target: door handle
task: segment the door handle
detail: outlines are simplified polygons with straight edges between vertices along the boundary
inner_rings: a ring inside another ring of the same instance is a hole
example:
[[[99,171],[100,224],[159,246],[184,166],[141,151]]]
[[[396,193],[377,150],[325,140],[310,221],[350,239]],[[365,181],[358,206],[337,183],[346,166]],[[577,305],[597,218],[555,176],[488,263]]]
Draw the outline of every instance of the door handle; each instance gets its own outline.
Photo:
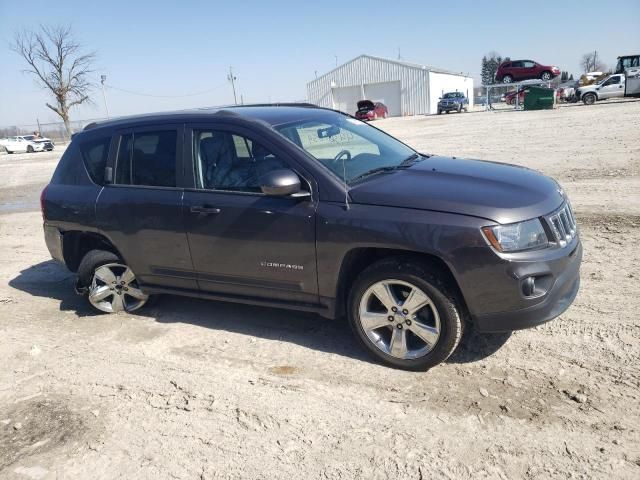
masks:
[[[220,208],[205,206],[191,206],[190,209],[191,213],[204,214],[204,215],[217,214],[221,212]]]

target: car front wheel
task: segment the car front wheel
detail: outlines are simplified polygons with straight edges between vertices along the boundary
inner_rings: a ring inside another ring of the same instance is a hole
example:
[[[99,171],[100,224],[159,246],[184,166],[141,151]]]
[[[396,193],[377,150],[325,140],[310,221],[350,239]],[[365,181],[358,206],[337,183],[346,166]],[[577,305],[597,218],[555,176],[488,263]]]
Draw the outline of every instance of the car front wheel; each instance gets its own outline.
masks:
[[[437,271],[421,264],[400,259],[386,259],[373,264],[359,275],[349,295],[348,305],[350,325],[361,344],[379,361],[390,366],[408,370],[423,371],[433,367],[446,360],[456,348],[462,335],[462,323],[460,311],[460,303]]]
[[[28,145],[26,151],[28,153],[32,153],[34,152],[34,148],[30,145]]]
[[[541,80],[547,81],[551,80],[552,76],[550,72],[546,71],[542,73],[540,79],[541,77]]]
[[[149,298],[140,288],[133,272],[118,256],[110,252],[101,250],[92,250],[85,255],[78,269],[79,284],[85,288],[89,302],[97,310],[108,313],[117,313],[122,311],[131,312],[137,310],[146,304]]]
[[[582,99],[584,104],[589,105],[591,105],[595,103],[597,99],[596,95],[592,93],[588,93],[584,95],[583,95]]]

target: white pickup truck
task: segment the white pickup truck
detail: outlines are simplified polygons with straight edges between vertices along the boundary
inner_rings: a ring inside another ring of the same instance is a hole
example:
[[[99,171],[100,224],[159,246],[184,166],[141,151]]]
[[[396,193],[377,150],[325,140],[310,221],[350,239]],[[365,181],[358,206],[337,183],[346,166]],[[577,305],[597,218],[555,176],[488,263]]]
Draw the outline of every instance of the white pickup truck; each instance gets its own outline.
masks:
[[[582,100],[585,104],[590,105],[599,100],[614,98],[620,98],[625,96],[625,74],[615,74],[604,78],[597,83],[579,87],[576,91],[577,100]]]
[[[54,144],[50,139],[43,137],[37,137],[34,135],[23,135],[21,136],[16,136],[0,139],[0,151],[4,149],[7,153],[24,152],[28,152],[28,153],[44,151],[50,151],[54,149]]]

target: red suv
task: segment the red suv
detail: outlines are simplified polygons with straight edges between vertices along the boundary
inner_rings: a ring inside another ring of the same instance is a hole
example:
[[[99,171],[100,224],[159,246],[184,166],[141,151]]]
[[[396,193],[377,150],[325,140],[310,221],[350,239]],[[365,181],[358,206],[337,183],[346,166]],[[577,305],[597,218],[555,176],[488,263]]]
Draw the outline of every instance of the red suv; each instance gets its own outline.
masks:
[[[363,121],[367,121],[374,120],[380,118],[386,118],[388,114],[388,109],[383,103],[379,102],[373,102],[369,100],[362,100],[357,103],[358,110],[355,114],[356,118]]]
[[[559,68],[555,66],[551,66],[543,65],[531,60],[510,60],[500,64],[496,72],[496,81],[503,83],[511,83],[515,81],[531,79],[540,79],[546,81],[550,80],[561,73]]]

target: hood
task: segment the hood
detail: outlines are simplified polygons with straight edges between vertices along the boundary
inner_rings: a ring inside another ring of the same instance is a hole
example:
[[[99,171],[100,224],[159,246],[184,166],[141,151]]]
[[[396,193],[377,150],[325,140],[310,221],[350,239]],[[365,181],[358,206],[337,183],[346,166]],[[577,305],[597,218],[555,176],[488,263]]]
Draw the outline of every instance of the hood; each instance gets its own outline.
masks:
[[[408,168],[378,175],[350,189],[350,195],[354,203],[369,204],[439,211],[485,218],[500,223],[512,223],[548,214],[560,206],[564,200],[559,186],[554,180],[528,168],[493,162],[432,156]]]
[[[372,101],[368,100],[362,100],[357,102],[357,106],[358,110],[371,110],[375,108],[374,104]]]

